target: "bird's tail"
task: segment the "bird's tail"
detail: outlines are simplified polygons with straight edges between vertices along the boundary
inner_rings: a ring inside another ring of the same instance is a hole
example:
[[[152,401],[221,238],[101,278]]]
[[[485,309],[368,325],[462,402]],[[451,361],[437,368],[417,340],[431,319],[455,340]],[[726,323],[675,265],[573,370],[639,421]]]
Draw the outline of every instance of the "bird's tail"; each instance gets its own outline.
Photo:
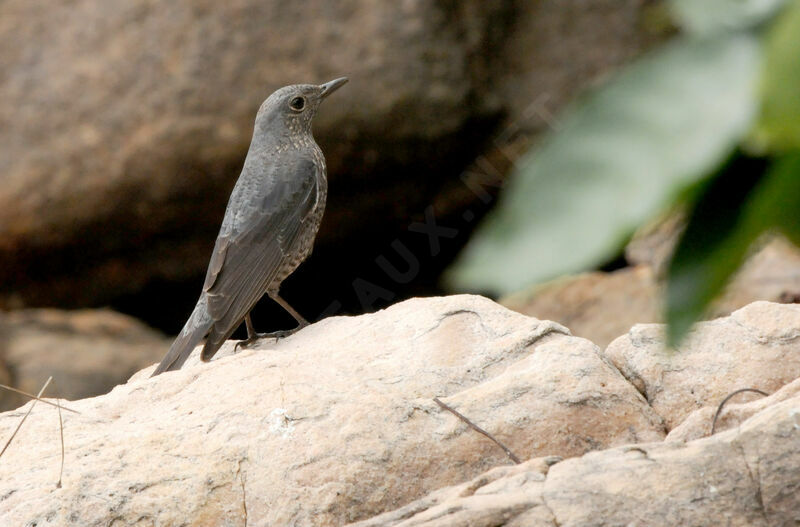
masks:
[[[203,293],[197,303],[191,315],[184,326],[181,332],[176,338],[164,358],[155,370],[152,376],[157,375],[166,371],[176,370],[180,368],[200,341],[204,338],[211,328],[213,321],[208,311],[207,300],[205,293]]]

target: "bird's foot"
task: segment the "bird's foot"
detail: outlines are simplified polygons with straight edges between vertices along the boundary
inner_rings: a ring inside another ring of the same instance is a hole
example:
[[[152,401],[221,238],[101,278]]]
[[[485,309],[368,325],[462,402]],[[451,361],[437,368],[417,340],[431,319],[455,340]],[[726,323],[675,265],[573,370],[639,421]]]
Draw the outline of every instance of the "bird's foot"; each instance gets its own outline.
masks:
[[[288,330],[280,330],[273,332],[260,334],[266,338],[274,338],[276,342],[280,339],[287,337],[295,333],[302,328],[299,326],[295,328]]]
[[[245,349],[252,345],[262,337],[266,336],[266,334],[262,334],[256,333],[243,340],[237,342],[234,347],[234,352],[238,351],[240,347],[243,349]]]
[[[235,352],[240,348],[245,349],[261,339],[268,338],[274,338],[276,343],[279,339],[287,337],[295,333],[305,326],[298,326],[297,328],[264,333],[253,333],[247,338],[236,343],[234,350]]]

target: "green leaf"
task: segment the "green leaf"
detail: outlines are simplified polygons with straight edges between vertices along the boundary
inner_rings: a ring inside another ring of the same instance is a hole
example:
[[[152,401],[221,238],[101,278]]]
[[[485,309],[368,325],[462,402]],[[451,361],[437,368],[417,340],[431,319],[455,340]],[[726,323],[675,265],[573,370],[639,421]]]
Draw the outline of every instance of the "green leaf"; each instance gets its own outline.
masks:
[[[738,30],[758,25],[777,13],[787,0],[671,0],[668,5],[678,25],[688,32],[698,34],[707,34],[722,31]]]
[[[666,315],[668,343],[675,346],[684,337],[693,323],[702,317],[709,303],[719,294],[730,277],[740,266],[750,245],[759,232],[746,232],[742,219],[743,206],[748,196],[760,179],[763,168],[753,170],[752,163],[739,158],[719,174],[713,177],[694,204],[685,229],[675,249],[667,273]]]
[[[800,152],[793,153],[777,160],[770,171],[764,184],[753,197],[752,201],[747,211],[748,222],[755,228],[774,228],[779,230],[789,238],[796,245],[800,248]]]
[[[800,153],[777,160],[764,174],[764,160],[740,158],[713,179],[694,205],[685,230],[675,250],[668,272],[666,316],[668,324],[668,344],[675,347],[685,336],[693,324],[704,315],[711,301],[717,297],[743,262],[752,243],[766,230],[779,229],[797,242],[800,237]]]
[[[775,152],[785,151],[800,148],[800,2],[795,0],[787,11],[779,17],[767,36],[765,50],[765,66],[762,82],[762,96],[761,115],[756,131],[755,142],[758,147]]]
[[[679,40],[634,63],[604,88],[599,90],[564,117],[560,131],[549,136],[538,149],[521,160],[493,213],[477,231],[446,278],[454,288],[507,293],[561,274],[586,270],[616,255],[635,228],[664,207],[679,190],[716,168],[751,126],[755,108],[753,83],[759,63],[759,46],[754,36],[736,35],[707,40]]]

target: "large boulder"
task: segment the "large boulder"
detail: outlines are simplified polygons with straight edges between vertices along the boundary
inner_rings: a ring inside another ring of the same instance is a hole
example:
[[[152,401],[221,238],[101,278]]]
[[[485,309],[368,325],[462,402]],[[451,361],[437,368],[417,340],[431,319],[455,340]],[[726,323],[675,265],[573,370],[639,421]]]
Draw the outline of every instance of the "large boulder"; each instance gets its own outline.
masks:
[[[774,388],[793,375],[800,307],[758,302],[722,320],[699,325],[691,340],[699,347],[667,353],[657,347],[661,333],[652,331],[635,342],[652,344],[650,368],[638,354],[615,355],[631,383],[589,341],[573,336],[561,325],[526,317],[478,296],[412,299],[371,315],[329,318],[280,341],[261,340],[255,348],[234,354],[231,341],[210,364],[200,362],[195,352],[181,370],[150,378],[151,366],[106,395],[68,403],[81,414],[64,413],[65,468],[62,488],[56,488],[60,452],[55,409],[38,404],[2,460],[5,472],[0,484],[0,516],[11,525],[142,525],[338,525],[363,520],[363,526],[462,525],[788,525],[798,509],[800,409],[796,386],[790,385],[740,416],[748,420],[712,437],[689,442],[663,441],[666,430],[699,405],[709,406],[740,381]],[[511,455],[434,401],[435,396],[507,447],[524,463],[509,468]],[[8,437],[28,407],[0,415],[0,437]],[[708,350],[727,349],[715,359]]]
[[[331,179],[329,203],[314,257],[301,271],[308,316],[321,312],[335,299],[355,312],[370,308],[350,285],[356,277],[388,281],[374,260],[383,251],[393,258],[392,241],[401,236],[421,260],[429,245],[424,233],[406,231],[433,204],[440,222],[458,219],[460,235],[417,272],[412,284],[393,283],[380,300],[385,303],[414,287],[432,289],[437,275],[465,240],[474,223],[460,221],[466,207],[477,217],[484,203],[457,177],[481,152],[500,147],[506,155],[495,164],[501,174],[516,154],[505,146],[544,128],[550,114],[593,79],[639,52],[651,39],[638,22],[645,0],[610,1],[486,2],[399,2],[299,0],[289,3],[276,0],[176,0],[165,4],[142,0],[79,0],[67,3],[9,0],[0,5],[0,147],[0,307],[105,305],[109,303],[176,331],[198,290],[229,193],[247,150],[256,109],[273,88],[296,82],[321,82],[340,75],[350,75],[351,83],[324,104],[314,127],[328,158]],[[166,284],[174,284],[170,303],[162,302]]]
[[[209,243],[219,226],[222,211],[249,144],[256,110],[273,89],[296,82],[320,82],[349,74],[352,84],[326,104],[316,120],[318,137],[328,153],[331,172],[348,176],[331,187],[332,206],[323,229],[326,237],[357,230],[363,216],[376,220],[388,202],[404,196],[381,193],[345,204],[332,198],[348,195],[347,187],[361,186],[360,192],[397,185],[374,178],[376,168],[422,161],[412,158],[438,146],[442,162],[463,138],[469,121],[496,112],[483,105],[484,79],[476,77],[470,49],[489,46],[487,28],[507,9],[473,1],[448,10],[443,3],[379,4],[357,0],[334,5],[318,0],[291,2],[242,0],[221,3],[209,0],[178,1],[163,5],[143,0],[127,1],[83,0],[60,5],[22,0],[0,6],[0,42],[7,51],[0,59],[0,145],[0,258],[5,262],[0,279],[3,291],[17,292],[26,303],[82,304],[107,300],[114,293],[137,290],[152,278],[170,279],[200,274],[207,264]],[[432,188],[419,174],[409,170],[405,183]]]
[[[698,324],[676,351],[665,346],[664,326],[655,324],[639,324],[609,345],[604,353],[617,368],[642,394],[654,410],[663,417],[668,430],[672,430],[694,411],[720,402],[729,394],[742,388],[755,388],[770,394],[800,376],[800,305],[788,305],[759,301],[748,305],[729,316]]]
[[[635,257],[636,265],[609,272],[598,271],[563,277],[507,296],[499,301],[506,307],[527,315],[558,322],[568,327],[574,335],[586,338],[603,348],[636,324],[662,322],[664,306],[664,286],[663,271],[676,234],[663,237],[661,230],[650,236],[635,240],[628,248]],[[800,302],[800,249],[780,237],[762,245],[746,262],[719,298],[710,307],[706,317],[710,319],[728,315],[738,309],[758,300],[785,303]]]
[[[599,346],[604,347],[637,323],[653,323],[661,321],[661,289],[651,268],[647,266],[628,267],[611,272],[596,271],[562,277],[507,296],[500,300],[501,304],[520,313],[558,322],[570,328],[573,334],[590,340]]]
[[[66,311],[50,309],[27,309],[0,315],[0,363],[6,366],[8,373],[2,383],[30,393],[37,393],[49,376],[53,376],[53,385],[47,393],[68,399],[79,399],[106,393],[115,386],[126,381],[132,374],[162,357],[171,343],[165,336],[130,317],[106,309]],[[0,390],[0,410],[16,408],[26,400],[16,393]]]
[[[731,429],[739,426],[749,418],[768,407],[782,401],[800,397],[800,377],[770,395],[763,397],[758,396],[754,401],[742,402],[748,394],[753,396],[753,392],[743,391],[739,393],[731,392],[729,402],[723,406],[718,404],[704,407],[691,413],[681,424],[671,430],[664,441],[689,441],[711,435],[712,430],[718,432]]]
[[[350,526],[352,527],[542,527],[626,526],[635,527],[671,527],[676,525],[750,527],[796,525],[800,508],[800,448],[800,395],[765,409],[729,432],[689,443],[654,443],[620,447],[567,460],[537,458],[516,466],[495,468],[465,483],[442,489],[396,510]]]
[[[263,341],[254,349],[227,356],[234,346],[227,343],[219,359],[207,364],[192,356],[182,370],[148,378],[151,368],[106,395],[69,403],[80,415],[64,413],[64,439],[67,451],[63,488],[55,489],[60,449],[54,408],[38,405],[2,460],[5,474],[0,483],[0,516],[10,524],[46,523],[90,525],[112,521],[124,526],[147,520],[162,525],[243,525],[246,517],[249,525],[340,525],[396,508],[438,488],[467,480],[494,466],[509,463],[504,451],[432,401],[437,396],[501,441],[522,459],[549,454],[567,457],[630,442],[662,440],[664,426],[639,393],[603,357],[591,342],[571,336],[563,326],[522,316],[481,297],[457,296],[406,301],[371,315],[329,318],[279,342]],[[26,408],[0,416],[0,437],[7,437]]]

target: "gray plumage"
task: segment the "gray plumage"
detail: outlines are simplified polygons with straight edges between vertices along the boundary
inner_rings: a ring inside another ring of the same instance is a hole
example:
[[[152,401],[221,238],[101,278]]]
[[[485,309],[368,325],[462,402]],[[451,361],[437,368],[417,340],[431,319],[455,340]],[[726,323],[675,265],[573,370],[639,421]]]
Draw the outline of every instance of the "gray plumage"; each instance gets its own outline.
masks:
[[[210,262],[202,292],[192,314],[153,375],[180,368],[195,347],[203,338],[207,338],[200,357],[205,361],[209,360],[242,322],[247,318],[249,339],[255,338],[249,319],[249,312],[266,292],[297,319],[300,327],[308,323],[277,294],[282,283],[310,253],[323,214],[327,192],[325,159],[312,135],[311,122],[321,101],[347,81],[346,77],[321,85],[294,85],[279,89],[263,103],[256,117],[253,138],[240,176],[232,192]]]

